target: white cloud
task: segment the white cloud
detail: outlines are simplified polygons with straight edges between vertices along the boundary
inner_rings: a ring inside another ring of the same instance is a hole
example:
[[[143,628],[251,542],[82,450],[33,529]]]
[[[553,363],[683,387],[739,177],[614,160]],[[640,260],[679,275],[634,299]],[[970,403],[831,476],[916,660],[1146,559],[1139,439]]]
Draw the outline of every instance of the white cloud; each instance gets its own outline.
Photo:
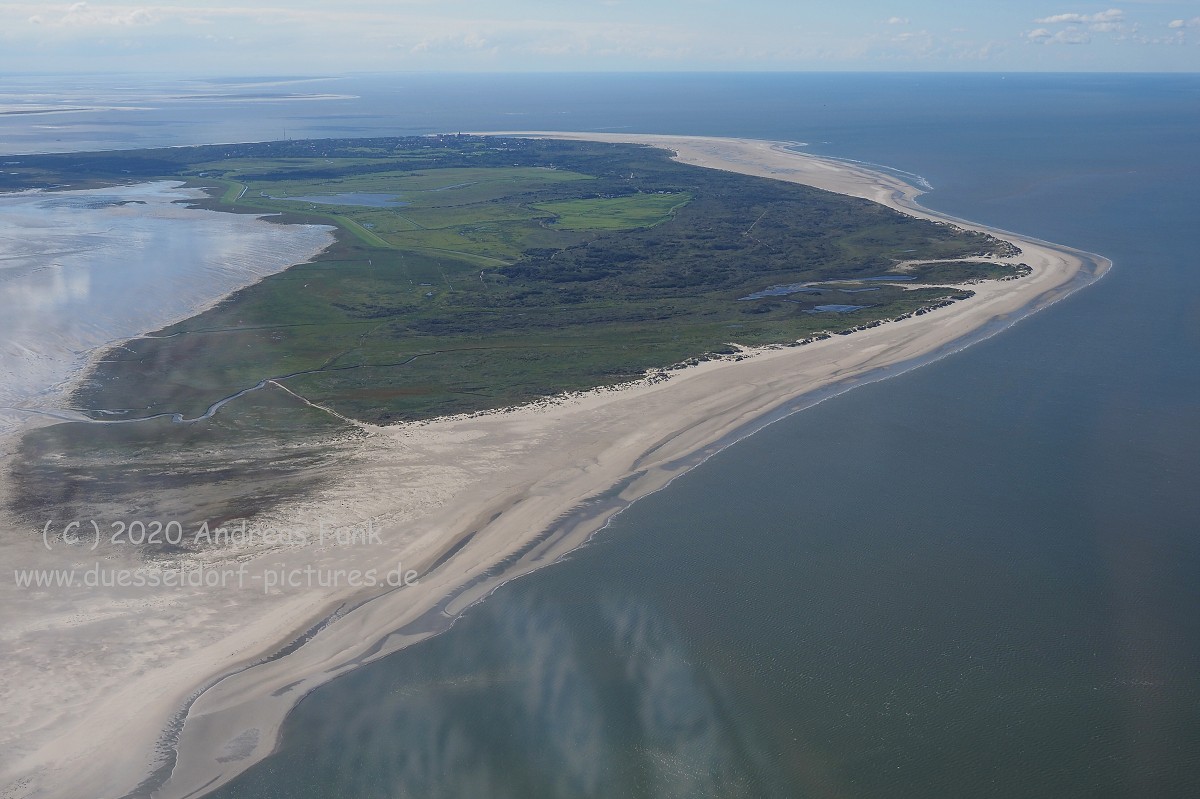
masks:
[[[424,39],[411,46],[409,50],[410,54],[417,54],[441,51],[476,51],[483,50],[487,45],[487,39],[477,32],[472,31],[462,35],[445,35],[437,37]]]
[[[1079,24],[1109,24],[1121,22],[1124,18],[1124,10],[1114,8],[1094,14],[1064,13],[1036,19],[1033,22],[1044,25],[1070,23]]]
[[[1195,17],[1188,20],[1178,19],[1171,21],[1167,26],[1172,29],[1179,29],[1196,27],[1200,27],[1200,17]]]
[[[341,72],[354,70],[621,69],[669,67],[698,69],[827,68],[839,64],[856,68],[944,66],[990,58],[1000,67],[1022,67],[1036,44],[1074,44],[1142,41],[1133,20],[1142,7],[1129,0],[1037,0],[1044,13],[1075,8],[1078,13],[1055,13],[1034,23],[1028,7],[1002,3],[1008,23],[992,26],[995,35],[1004,30],[1006,51],[1001,52],[975,24],[952,27],[944,19],[927,31],[920,27],[926,20],[907,6],[878,4],[865,21],[851,10],[830,14],[819,29],[807,24],[805,13],[780,14],[769,26],[750,16],[712,14],[680,17],[628,0],[585,0],[579,3],[551,3],[541,0],[348,0],[119,0],[0,0],[0,69],[153,70],[158,64],[205,73],[256,70]],[[1185,43],[1200,36],[1186,14],[1200,11],[1178,0],[1175,11],[1154,20],[1155,34]],[[1105,66],[1108,48],[1072,47],[1081,67]],[[702,0],[697,6],[734,9],[745,0]],[[1164,55],[1140,57],[1171,66]],[[1127,12],[1107,6],[1120,1]]]
[[[1077,45],[1088,44],[1091,40],[1090,36],[1084,31],[1078,28],[1070,28],[1054,32],[1044,28],[1038,28],[1027,33],[1026,38],[1031,41],[1047,45],[1062,44]]]
[[[30,23],[66,27],[129,26],[151,24],[156,20],[149,7],[135,7],[123,6],[115,8],[95,8],[86,2],[77,2],[66,6],[53,6],[28,18]]]
[[[180,23],[189,25],[204,24],[273,24],[282,22],[315,26],[344,25],[372,25],[391,22],[401,18],[395,6],[431,6],[426,0],[392,0],[391,6],[363,0],[351,8],[333,8],[295,0],[291,4],[250,2],[237,5],[217,0],[172,0],[171,4],[119,2],[29,3],[0,3],[0,25],[11,25],[20,21],[62,28],[78,28]]]
[[[1138,32],[1138,25],[1126,22],[1124,10],[1114,8],[1090,14],[1076,13],[1063,13],[1035,19],[1036,24],[1055,27],[1043,27],[1032,30],[1025,35],[1027,39],[1047,44],[1085,44],[1091,41],[1090,33],[1112,34],[1116,41],[1125,41]]]

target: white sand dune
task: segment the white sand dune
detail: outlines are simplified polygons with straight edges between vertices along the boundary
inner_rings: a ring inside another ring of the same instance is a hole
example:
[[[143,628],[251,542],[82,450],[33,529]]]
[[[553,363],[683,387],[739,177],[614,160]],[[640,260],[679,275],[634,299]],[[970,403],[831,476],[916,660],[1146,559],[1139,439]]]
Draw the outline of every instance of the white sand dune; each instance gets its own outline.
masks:
[[[322,521],[342,526],[370,518],[382,519],[379,540],[340,545],[253,543],[239,557],[210,555],[210,567],[240,562],[249,582],[215,589],[18,591],[5,580],[3,644],[7,678],[0,692],[2,797],[121,796],[148,778],[160,797],[185,797],[220,786],[272,751],[283,717],[306,692],[337,675],[430,635],[502,582],[552,561],[583,542],[622,506],[661,487],[715,449],[817,396],[954,349],[1054,301],[1108,269],[1104,258],[962,222],[1015,243],[1034,273],[1019,280],[972,285],[975,296],[927,314],[798,347],[761,350],[739,360],[710,361],[660,380],[570,397],[505,412],[384,427],[363,426],[368,436],[339,445],[340,464],[321,493],[280,511],[269,522],[315,531]],[[540,135],[653,144],[673,149],[682,162],[803,183],[874,200],[921,218],[946,220],[914,204],[919,191],[899,180],[856,165],[795,154],[772,142],[691,137],[551,133]],[[422,571],[419,583],[387,592],[340,587],[288,587],[267,594],[253,576],[299,569],[394,569]],[[5,552],[5,563],[58,564],[63,556],[32,544]],[[331,614],[335,617],[283,657],[262,660]],[[79,548],[73,558],[85,567],[93,560]]]

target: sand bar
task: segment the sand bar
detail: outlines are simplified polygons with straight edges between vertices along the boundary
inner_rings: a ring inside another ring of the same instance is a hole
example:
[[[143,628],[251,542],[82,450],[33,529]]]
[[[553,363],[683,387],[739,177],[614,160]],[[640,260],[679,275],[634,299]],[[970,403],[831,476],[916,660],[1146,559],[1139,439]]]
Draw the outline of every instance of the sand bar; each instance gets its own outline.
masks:
[[[443,630],[457,613],[504,582],[549,562],[581,544],[623,506],[656,490],[709,454],[781,416],[850,386],[913,366],[989,334],[1101,276],[1110,264],[1097,256],[954,220],[963,227],[993,233],[1016,244],[1033,273],[1019,280],[975,284],[975,296],[924,315],[798,347],[765,349],[741,359],[707,362],[660,380],[562,398],[506,412],[383,427],[361,425],[365,437],[336,444],[340,463],[321,494],[280,510],[264,523],[308,530],[306,545],[253,539],[235,553],[210,553],[203,564],[215,569],[236,564],[250,578],[225,587],[149,591],[118,588],[19,594],[5,581],[3,649],[15,653],[6,696],[1,696],[0,797],[122,796],[137,788],[163,798],[193,796],[221,785],[272,751],[285,714],[309,690],[348,670]],[[856,165],[794,153],[778,142],[690,137],[554,133],[558,137],[653,144],[674,150],[682,162],[797,182],[877,201],[917,217],[947,221],[914,203],[921,191],[893,177]],[[269,593],[251,578],[306,569],[412,570],[421,576],[415,584],[389,588],[283,586]],[[374,534],[344,543],[313,540],[323,524],[347,529],[378,519]],[[14,555],[21,564],[60,563],[63,557],[32,544]]]

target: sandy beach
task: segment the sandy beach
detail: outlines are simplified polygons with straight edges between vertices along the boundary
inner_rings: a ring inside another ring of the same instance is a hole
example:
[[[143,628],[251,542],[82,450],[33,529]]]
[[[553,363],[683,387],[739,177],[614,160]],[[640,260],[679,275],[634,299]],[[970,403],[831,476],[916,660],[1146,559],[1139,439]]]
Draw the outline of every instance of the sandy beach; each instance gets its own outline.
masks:
[[[642,380],[624,387],[561,397],[507,411],[385,427],[358,425],[362,435],[331,443],[337,462],[320,493],[273,512],[231,546],[182,563],[97,559],[88,549],[88,529],[78,545],[48,546],[34,530],[5,545],[5,562],[23,569],[51,568],[162,575],[183,568],[219,576],[217,585],[18,588],[10,577],[1,582],[7,683],[0,688],[0,794],[3,798],[153,795],[179,798],[214,789],[272,752],[283,718],[307,692],[340,674],[442,631],[464,609],[505,582],[553,561],[587,541],[612,515],[735,440],[822,398],[954,351],[1058,300],[1102,275],[1111,264],[1101,257],[938,215],[915,203],[922,190],[860,165],[799,154],[779,142],[699,137],[524,132],[531,135],[661,145],[685,163],[800,183],[881,203],[907,214],[993,234],[1016,245],[1033,273],[1020,279],[972,284],[975,296],[929,313],[797,347],[768,348]],[[350,584],[353,571],[377,570],[377,585]]]

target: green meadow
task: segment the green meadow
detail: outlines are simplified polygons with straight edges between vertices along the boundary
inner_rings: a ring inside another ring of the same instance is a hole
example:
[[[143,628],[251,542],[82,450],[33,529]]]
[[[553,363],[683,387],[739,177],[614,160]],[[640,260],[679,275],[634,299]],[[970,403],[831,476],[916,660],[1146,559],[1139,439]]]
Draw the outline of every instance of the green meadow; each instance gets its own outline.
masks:
[[[533,207],[554,215],[550,223],[562,230],[621,230],[654,226],[667,221],[690,200],[691,196],[685,193],[669,193],[653,194],[639,193],[632,195],[619,197],[580,199],[541,204]]]
[[[510,406],[560,392],[616,384],[639,377],[647,370],[732,351],[732,345],[788,344],[909,314],[965,295],[961,280],[1002,277],[1015,270],[972,258],[1007,253],[1006,245],[990,237],[904,216],[876,204],[789,183],[678,164],[661,151],[640,146],[558,141],[447,136],[400,139],[306,141],[20,158],[0,178],[0,189],[55,185],[78,187],[163,178],[181,179],[208,192],[201,206],[223,212],[269,214],[276,223],[324,223],[336,228],[336,242],[313,262],[295,266],[232,295],[209,311],[108,352],[73,398],[84,412],[115,408],[198,417],[213,403],[269,378],[311,403],[366,422],[385,423]],[[253,429],[264,405],[250,394],[223,407],[216,419],[190,426],[158,425],[163,449],[179,445],[184,428],[191,447],[228,440],[230,429]],[[273,409],[261,435],[280,443],[314,430],[309,412],[289,416],[290,400]],[[42,460],[58,450],[35,436],[28,443],[27,475],[55,474]],[[903,261],[938,259],[938,265],[896,272]],[[369,204],[345,204],[340,195],[368,195]],[[60,490],[87,495],[87,480]],[[846,312],[821,311],[829,305],[861,306]],[[49,491],[47,478],[29,491]]]

